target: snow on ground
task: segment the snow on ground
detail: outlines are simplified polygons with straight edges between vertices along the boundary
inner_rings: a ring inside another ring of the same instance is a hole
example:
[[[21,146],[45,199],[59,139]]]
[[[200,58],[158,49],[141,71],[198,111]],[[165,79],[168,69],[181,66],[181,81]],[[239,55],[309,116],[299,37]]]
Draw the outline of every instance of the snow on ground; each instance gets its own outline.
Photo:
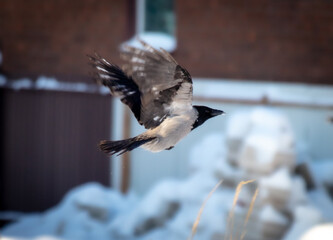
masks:
[[[291,192],[292,184],[291,186],[291,181],[292,181],[289,174],[288,169],[284,168],[280,168],[271,175],[268,177],[263,177],[260,181],[262,188],[268,188],[276,190],[274,191],[279,190],[286,191],[289,193]]]
[[[333,202],[332,198],[328,195],[327,190],[322,187],[320,187],[316,189],[309,192],[308,193],[308,198],[310,203],[315,206],[319,209],[325,219],[326,220],[332,222],[333,222]]]
[[[59,81],[55,78],[50,77],[40,76],[34,82],[32,79],[26,78],[19,79],[13,80],[9,80],[4,76],[0,75],[0,86],[9,88],[17,91],[25,89],[47,90],[54,91],[74,92],[95,93],[99,93],[104,95],[110,93],[108,88],[94,84],[81,83],[69,82],[63,82]]]
[[[331,240],[333,235],[333,224],[321,224],[312,228],[308,231],[302,236],[301,240],[319,240],[317,239],[324,240]]]
[[[314,207],[304,206],[300,206],[296,208],[295,207],[293,214],[293,216],[295,220],[288,232],[285,236],[283,240],[295,240],[300,239],[305,232],[312,227],[322,222],[322,217],[321,212],[317,211],[319,210]]]
[[[4,228],[1,233],[2,239],[13,240],[23,239],[44,240],[77,240],[95,239],[102,240],[156,240],[184,240],[190,236],[192,227],[200,208],[211,190],[223,178],[223,184],[212,195],[205,206],[197,230],[195,239],[223,239],[227,231],[236,232],[244,226],[247,210],[250,205],[255,186],[244,187],[234,209],[233,202],[236,186],[241,180],[245,180],[252,176],[256,176],[259,189],[259,194],[248,224],[249,228],[248,234],[254,239],[280,239],[281,234],[291,225],[283,240],[298,240],[308,230],[312,227],[323,222],[333,221],[333,205],[332,200],[322,186],[323,183],[332,183],[332,177],[326,169],[330,169],[332,163],[313,163],[310,168],[315,172],[314,176],[319,187],[307,193],[303,178],[293,175],[290,166],[287,162],[279,161],[270,171],[253,173],[256,167],[249,167],[229,160],[230,151],[244,151],[257,136],[264,137],[267,141],[264,148],[256,147],[257,155],[252,164],[267,162],[276,163],[276,156],[267,155],[266,151],[270,150],[277,154],[281,151],[290,150],[289,145],[293,140],[288,124],[282,116],[278,116],[279,121],[273,119],[278,113],[263,109],[258,109],[247,116],[243,126],[238,129],[230,123],[226,138],[221,134],[214,134],[206,136],[194,147],[189,155],[189,177],[183,180],[167,179],[157,183],[141,200],[132,193],[125,195],[96,183],[91,183],[80,186],[70,191],[58,205],[41,214],[32,214],[24,216],[19,221]],[[228,219],[233,208],[234,214],[235,229],[229,230]],[[235,148],[230,148],[231,144],[227,142],[241,137],[245,138],[237,142],[239,146]],[[261,123],[264,117],[272,118],[271,123]],[[288,139],[287,144],[281,144],[275,139]],[[240,112],[237,117],[247,115]],[[40,86],[45,86],[42,80]]]
[[[128,211],[138,203],[136,197],[132,195],[124,196],[117,192],[104,187],[96,183],[88,183],[72,190],[67,194],[59,205],[41,214],[28,215],[20,219],[18,222],[8,226],[2,232],[2,236],[7,236],[13,239],[38,239],[42,236],[52,236],[64,239],[110,239],[106,230],[108,224],[111,219]]]
[[[260,215],[261,220],[264,221],[272,222],[277,223],[283,225],[281,224],[286,224],[288,223],[288,219],[278,211],[272,206],[270,205],[266,205],[261,212]]]

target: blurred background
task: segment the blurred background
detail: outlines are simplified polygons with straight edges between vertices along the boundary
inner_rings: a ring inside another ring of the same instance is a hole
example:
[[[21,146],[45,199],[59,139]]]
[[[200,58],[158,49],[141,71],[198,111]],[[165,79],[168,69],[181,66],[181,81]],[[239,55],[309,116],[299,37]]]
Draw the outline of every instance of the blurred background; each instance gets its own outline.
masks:
[[[197,233],[198,239],[221,239],[234,231],[226,225],[237,183],[243,180],[256,179],[237,203],[239,215],[235,215],[235,224],[242,226],[255,189],[263,189],[257,197],[253,218],[260,219],[247,239],[299,239],[312,226],[333,221],[333,47],[333,2],[324,0],[291,1],[254,0],[250,1],[236,0],[124,0],[41,1],[1,0],[0,5],[0,102],[1,120],[0,169],[0,219],[4,235],[9,238],[50,239],[181,239],[187,238],[203,200],[218,181],[224,179],[202,226]],[[195,103],[225,110],[227,115],[213,119],[192,133],[172,150],[154,154],[138,149],[121,157],[110,159],[98,150],[97,145],[101,139],[120,139],[136,135],[144,130],[121,103],[93,81],[87,55],[96,52],[114,63],[121,65],[119,53],[124,45],[139,46],[137,36],[158,48],[162,47],[171,53],[178,62],[189,71],[193,78]],[[298,192],[297,197],[291,197],[291,192]],[[310,222],[298,223],[306,217]]]

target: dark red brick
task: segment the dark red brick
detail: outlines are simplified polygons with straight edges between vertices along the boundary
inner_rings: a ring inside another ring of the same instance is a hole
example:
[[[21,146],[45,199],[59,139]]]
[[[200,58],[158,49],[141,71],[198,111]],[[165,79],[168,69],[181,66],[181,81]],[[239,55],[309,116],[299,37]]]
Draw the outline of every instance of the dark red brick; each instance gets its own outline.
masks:
[[[300,82],[333,84],[333,49],[332,45],[333,39],[333,3],[325,0],[291,1],[271,1],[267,0],[241,1],[224,0],[220,1],[209,0],[205,1],[188,1],[177,1],[177,28],[178,48],[175,54],[180,63],[186,66],[193,76],[221,78],[234,78],[256,80],[267,80]]]
[[[174,54],[178,61],[190,71],[194,77],[235,78],[254,80],[267,80],[333,84],[333,14],[333,2],[324,0],[290,1],[256,0],[250,1],[218,0],[176,1],[178,48]],[[123,1],[119,0],[110,1],[104,0],[98,1],[86,0],[71,2],[60,0],[41,1],[3,0],[0,4],[0,46],[4,54],[3,69],[15,77],[46,75],[59,77],[63,80],[78,81],[89,81],[86,54],[95,50],[114,61],[119,62],[118,50],[120,43],[127,39],[130,32],[134,32],[133,17],[134,0]]]

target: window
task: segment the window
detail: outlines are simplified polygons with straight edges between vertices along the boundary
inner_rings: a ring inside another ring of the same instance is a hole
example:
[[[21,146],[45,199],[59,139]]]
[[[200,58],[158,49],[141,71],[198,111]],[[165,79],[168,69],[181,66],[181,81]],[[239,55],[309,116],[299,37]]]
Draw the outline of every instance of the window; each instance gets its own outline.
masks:
[[[136,0],[136,35],[131,39],[124,44],[126,44],[137,47],[140,47],[137,37],[147,42],[153,46],[157,48],[161,47],[170,52],[174,51],[176,47],[175,28],[175,11],[174,13],[175,1],[173,0]]]
[[[150,32],[160,32],[174,36],[175,26],[175,15],[173,10],[174,8],[174,4],[173,0],[146,0],[145,3],[145,31]]]

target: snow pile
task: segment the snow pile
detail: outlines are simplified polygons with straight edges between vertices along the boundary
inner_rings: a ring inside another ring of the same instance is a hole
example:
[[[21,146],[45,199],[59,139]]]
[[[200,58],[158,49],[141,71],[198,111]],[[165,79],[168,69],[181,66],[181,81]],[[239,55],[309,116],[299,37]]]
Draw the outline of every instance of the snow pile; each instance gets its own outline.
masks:
[[[333,235],[333,224],[320,224],[322,225],[318,225],[312,228],[304,234],[301,238],[301,240],[319,240],[317,239],[324,240],[331,240]]]
[[[141,202],[134,211],[130,212],[121,216],[112,223],[109,229],[113,239],[185,239],[189,236],[193,224],[204,198],[216,183],[216,179],[211,178],[205,174],[194,176],[185,181],[178,181],[168,180],[158,184]],[[223,234],[223,226],[225,226],[226,207],[223,202],[232,201],[233,191],[217,191],[209,201],[200,222],[200,227],[197,234],[204,239],[211,239],[213,234]]]
[[[247,236],[254,239],[281,239],[286,231],[286,240],[299,239],[301,235],[309,227],[322,221],[333,221],[333,204],[326,191],[321,187],[323,183],[330,183],[333,179],[331,168],[332,162],[324,162],[310,167],[315,173],[304,171],[308,167],[304,167],[300,177],[294,174],[297,154],[295,144],[294,135],[287,119],[278,111],[265,108],[257,108],[252,111],[242,111],[231,116],[227,130],[226,138],[227,150],[227,161],[225,165],[231,166],[235,169],[243,169],[235,175],[224,175],[230,183],[234,179],[258,179],[259,194],[249,221],[251,232]],[[249,202],[240,197],[239,202],[239,208],[235,215],[235,225],[238,229],[242,227],[242,221],[246,216],[246,208],[242,210],[242,206],[248,206]],[[306,185],[313,176],[318,187],[308,193]],[[313,224],[303,223],[302,215],[314,220]],[[290,223],[293,227],[288,230]],[[325,167],[327,170],[322,171]],[[251,194],[246,197],[250,198]]]
[[[109,225],[109,229],[113,239],[171,239],[179,240],[188,238],[195,220],[198,212],[205,198],[218,181],[223,170],[222,165],[218,163],[223,161],[223,136],[219,134],[214,134],[207,137],[194,147],[190,155],[191,159],[189,163],[190,177],[184,180],[165,180],[159,183],[144,197],[135,210],[121,216]],[[211,239],[215,236],[223,236],[227,213],[229,208],[227,203],[231,204],[234,193],[234,189],[225,189],[219,188],[209,200],[201,219],[197,232],[198,238],[207,239]],[[204,156],[208,156],[207,160]]]
[[[271,173],[279,166],[286,166],[292,169],[295,164],[295,159],[294,136],[290,125],[288,121],[283,115],[276,111],[269,109],[259,108],[247,114],[245,121],[242,114],[235,115],[230,121],[230,126],[227,137],[229,145],[234,145],[229,150],[229,161],[234,163],[238,160],[237,164],[241,167],[254,174],[254,177],[258,177],[258,174],[267,174]],[[236,128],[240,125],[239,129]]]
[[[277,209],[270,205],[265,205],[265,206],[260,213],[260,214],[259,218],[262,223],[260,227],[260,232],[259,236],[262,236],[261,239],[280,239],[282,233],[286,231],[289,221],[289,219],[279,211]]]
[[[320,212],[315,208],[307,206],[299,206],[293,211],[294,222],[291,227],[289,231],[284,238],[284,240],[291,240],[300,239],[304,232],[322,221],[322,217]]]
[[[290,174],[286,168],[280,168],[275,172],[271,175],[266,177],[262,177],[259,181],[259,185],[262,190],[264,195],[262,195],[262,200],[268,202],[276,207],[280,209],[284,209],[290,197],[290,196],[292,189],[292,180]]]
[[[287,205],[288,210],[291,211],[295,206],[300,205],[305,205],[309,203],[307,190],[306,189],[306,184],[303,178],[298,176],[294,176],[291,180],[292,181],[291,185],[292,187]]]
[[[45,239],[40,236],[52,236],[64,239],[109,239],[109,235],[106,230],[109,222],[116,216],[130,210],[131,206],[134,207],[137,201],[133,195],[123,196],[117,192],[104,187],[96,183],[90,183],[81,186],[70,191],[59,205],[49,210],[42,214],[37,214],[25,216],[16,223],[8,226],[2,232],[2,236],[10,237],[12,239]]]
[[[285,225],[288,223],[288,219],[274,208],[274,207],[270,205],[266,205],[263,209],[260,214],[260,219],[263,221],[272,222],[277,223],[281,225]]]
[[[248,239],[264,240],[269,239],[300,240],[305,231],[316,225],[329,220],[333,221],[333,204],[322,183],[331,183],[332,179],[328,172],[318,177],[324,168],[329,168],[331,164],[319,164],[313,167],[317,188],[307,191],[304,176],[298,176],[294,174],[296,151],[294,147],[294,138],[288,122],[280,113],[269,109],[259,108],[252,111],[240,112],[231,117],[226,137],[220,134],[213,134],[205,137],[191,150],[189,164],[189,178],[181,180],[166,179],[158,183],[140,201],[132,194],[124,196],[114,190],[105,188],[97,184],[87,184],[71,191],[58,206],[40,215],[31,215],[23,218],[18,222],[5,228],[2,234],[10,239],[88,239],[165,240],[183,240],[188,238],[192,230],[192,226],[205,199],[216,183],[223,179],[222,185],[215,191],[206,204],[200,219],[195,238],[208,240],[223,239],[231,234],[235,238],[245,232]],[[236,187],[240,181],[256,179],[255,183],[244,185],[235,204],[233,200]],[[259,193],[253,206],[252,199],[258,186]],[[254,207],[252,213],[246,223],[249,206]]]
[[[324,219],[327,221],[333,222],[333,201],[331,196],[329,196],[328,191],[322,186],[321,186],[316,189],[308,192],[308,197],[309,203],[317,208],[322,214]]]

